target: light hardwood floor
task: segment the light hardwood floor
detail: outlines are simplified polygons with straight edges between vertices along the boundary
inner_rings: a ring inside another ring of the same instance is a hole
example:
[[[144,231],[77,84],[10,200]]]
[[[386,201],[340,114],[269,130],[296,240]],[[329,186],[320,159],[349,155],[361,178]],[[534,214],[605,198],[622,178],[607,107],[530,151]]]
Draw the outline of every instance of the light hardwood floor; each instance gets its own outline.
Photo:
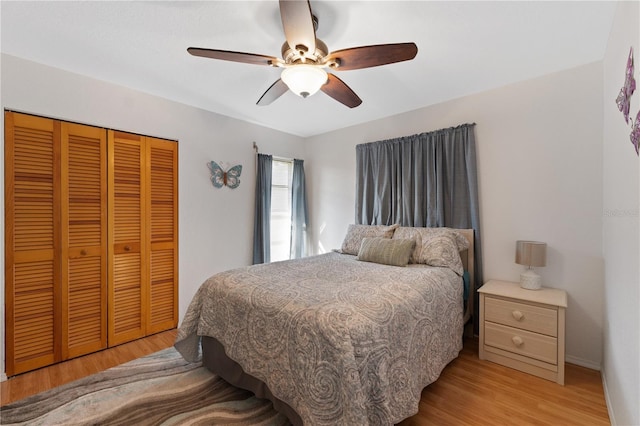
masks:
[[[455,425],[610,425],[604,396],[600,372],[569,364],[566,367],[564,386],[486,361],[479,361],[477,353],[477,340],[466,339],[464,348],[459,357],[447,366],[438,380],[423,391],[418,414],[401,422],[399,426]],[[5,404],[171,346],[175,337],[175,329],[97,353],[14,377],[0,384],[1,406]]]
[[[173,345],[175,338],[176,330],[171,330],[91,354],[50,366],[18,375],[0,383],[0,405],[4,405],[26,397],[107,369],[114,366],[142,357]]]
[[[423,390],[418,414],[401,422],[399,426],[452,425],[534,425],[565,426],[610,425],[600,372],[571,364],[565,365],[565,386],[487,361],[481,361],[478,357],[478,340],[465,340],[465,346],[459,357],[446,367],[437,381]]]

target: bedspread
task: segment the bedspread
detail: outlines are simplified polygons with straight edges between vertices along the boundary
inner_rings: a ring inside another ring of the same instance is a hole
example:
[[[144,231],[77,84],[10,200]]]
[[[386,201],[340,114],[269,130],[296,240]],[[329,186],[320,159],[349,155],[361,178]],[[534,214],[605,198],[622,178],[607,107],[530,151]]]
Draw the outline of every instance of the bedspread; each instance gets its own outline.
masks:
[[[461,278],[449,269],[415,265],[396,267],[358,261],[354,256],[330,253],[301,259],[247,267],[217,274],[203,283],[192,300],[178,331],[175,346],[187,360],[194,361],[198,358],[199,336],[212,336],[222,343],[228,356],[243,366],[245,371],[266,383],[274,395],[294,408],[307,425],[390,425],[417,413],[422,389],[437,379],[443,369],[462,349],[463,286]]]

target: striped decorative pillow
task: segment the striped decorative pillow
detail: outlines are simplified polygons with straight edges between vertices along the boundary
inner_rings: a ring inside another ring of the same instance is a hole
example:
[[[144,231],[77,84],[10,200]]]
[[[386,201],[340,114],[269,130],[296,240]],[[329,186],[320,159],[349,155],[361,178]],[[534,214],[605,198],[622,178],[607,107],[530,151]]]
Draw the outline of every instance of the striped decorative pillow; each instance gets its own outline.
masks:
[[[416,242],[412,239],[398,239],[376,238],[363,238],[357,259],[363,261],[371,262],[395,266],[406,266],[413,252]]]

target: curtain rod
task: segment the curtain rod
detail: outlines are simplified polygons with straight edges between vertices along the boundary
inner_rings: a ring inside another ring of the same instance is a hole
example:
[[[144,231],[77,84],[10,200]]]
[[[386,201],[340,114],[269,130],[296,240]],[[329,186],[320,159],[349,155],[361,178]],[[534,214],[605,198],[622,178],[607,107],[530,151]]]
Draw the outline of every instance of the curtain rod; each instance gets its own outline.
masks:
[[[294,160],[293,158],[289,158],[274,156],[272,154],[272,159],[283,162],[293,162]],[[255,154],[258,154],[259,153],[259,149],[255,141],[253,143],[253,148],[255,152]]]
[[[291,163],[295,160],[291,158],[277,157],[279,156],[272,156],[272,159],[276,161],[287,162],[291,162]]]

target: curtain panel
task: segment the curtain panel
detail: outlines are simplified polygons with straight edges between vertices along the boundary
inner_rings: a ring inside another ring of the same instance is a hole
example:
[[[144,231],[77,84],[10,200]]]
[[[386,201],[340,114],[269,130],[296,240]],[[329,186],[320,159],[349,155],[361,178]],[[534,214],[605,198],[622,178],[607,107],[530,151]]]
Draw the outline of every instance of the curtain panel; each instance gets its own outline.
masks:
[[[308,252],[308,228],[309,224],[308,219],[307,201],[305,177],[303,160],[294,159],[292,178],[291,203],[291,233],[290,258],[294,259],[306,256]]]
[[[272,178],[272,155],[257,154],[257,163],[255,193],[254,237],[253,254],[253,264],[270,263],[270,226],[271,204]]]
[[[398,223],[403,226],[432,227],[473,228],[475,237],[475,289],[482,285],[482,259],[474,128],[476,124],[466,124],[461,126],[394,139],[356,145],[356,224],[387,225]],[[478,319],[476,306],[473,317]]]

